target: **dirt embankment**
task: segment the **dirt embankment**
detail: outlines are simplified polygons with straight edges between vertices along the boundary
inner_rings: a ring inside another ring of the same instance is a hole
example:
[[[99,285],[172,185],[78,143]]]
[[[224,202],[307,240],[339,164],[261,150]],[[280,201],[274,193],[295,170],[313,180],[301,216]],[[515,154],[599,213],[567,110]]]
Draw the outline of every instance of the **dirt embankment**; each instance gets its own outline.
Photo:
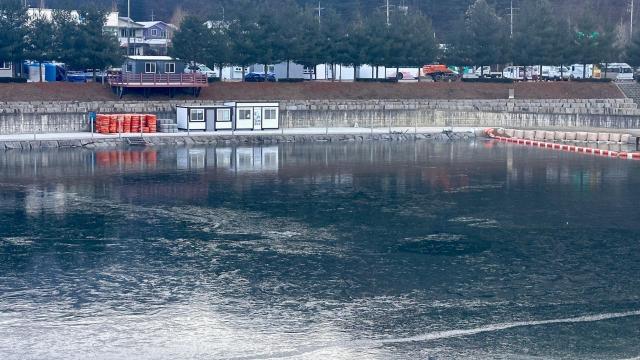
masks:
[[[307,82],[303,83],[252,83],[227,82],[212,84],[203,90],[200,96],[201,100],[312,100],[335,99],[506,99],[510,88],[515,89],[516,98],[525,99],[561,99],[620,98],[625,97],[614,84],[565,82],[498,84],[463,83],[400,83],[396,84],[372,83]],[[98,84],[53,83],[29,84],[0,84],[0,101],[85,101],[118,100],[108,87]],[[168,90],[157,89],[151,92],[150,99],[155,100],[169,99]],[[132,91],[123,100],[145,100],[141,93]],[[176,99],[194,99],[185,92],[177,94]]]

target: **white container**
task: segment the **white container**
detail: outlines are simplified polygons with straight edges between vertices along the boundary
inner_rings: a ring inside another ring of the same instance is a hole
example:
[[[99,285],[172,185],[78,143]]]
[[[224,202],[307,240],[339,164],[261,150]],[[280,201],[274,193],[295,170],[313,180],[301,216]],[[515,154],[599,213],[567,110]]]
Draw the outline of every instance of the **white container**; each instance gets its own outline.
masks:
[[[38,64],[30,64],[29,67],[29,76],[28,78],[29,82],[42,82],[46,82],[45,77],[45,65],[43,64],[39,66]],[[42,74],[42,81],[41,81],[40,74]]]

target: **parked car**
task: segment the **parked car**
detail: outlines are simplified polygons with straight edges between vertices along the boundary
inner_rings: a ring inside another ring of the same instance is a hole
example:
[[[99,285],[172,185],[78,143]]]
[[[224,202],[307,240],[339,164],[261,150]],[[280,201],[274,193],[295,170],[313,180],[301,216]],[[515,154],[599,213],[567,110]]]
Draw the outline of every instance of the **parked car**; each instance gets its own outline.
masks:
[[[265,74],[261,72],[251,72],[247,74],[246,73],[244,81],[249,82],[264,82],[266,81],[271,82],[275,82],[277,81],[276,77],[274,73],[267,73],[266,77]]]
[[[218,73],[215,71],[209,68],[205,65],[204,64],[196,63],[194,67],[194,65],[189,65],[185,68],[184,72],[187,73],[192,73],[196,72],[197,73],[206,74],[208,78],[211,78],[218,77]]]

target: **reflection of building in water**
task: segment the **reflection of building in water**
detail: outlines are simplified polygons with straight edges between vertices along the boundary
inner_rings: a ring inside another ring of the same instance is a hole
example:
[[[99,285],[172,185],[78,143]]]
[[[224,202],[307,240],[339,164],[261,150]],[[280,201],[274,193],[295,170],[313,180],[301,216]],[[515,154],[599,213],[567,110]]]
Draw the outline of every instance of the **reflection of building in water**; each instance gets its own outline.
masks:
[[[231,171],[237,173],[262,172],[278,172],[279,166],[279,146],[255,146],[253,147],[248,147],[198,148],[183,148],[177,149],[177,168],[180,170],[195,170],[208,168],[212,168]]]
[[[142,151],[138,150],[99,150],[95,152],[95,162],[98,167],[109,167],[138,168],[143,169],[148,168],[152,168],[156,166],[158,153],[156,150],[146,150]]]
[[[63,184],[57,184],[53,190],[45,189],[41,190],[32,186],[27,189],[24,202],[25,212],[31,216],[38,216],[45,212],[61,215],[65,213],[66,206],[65,187]]]
[[[177,169],[182,170],[186,170],[205,169],[205,162],[206,152],[204,149],[194,148],[180,148],[176,150],[177,160]]]

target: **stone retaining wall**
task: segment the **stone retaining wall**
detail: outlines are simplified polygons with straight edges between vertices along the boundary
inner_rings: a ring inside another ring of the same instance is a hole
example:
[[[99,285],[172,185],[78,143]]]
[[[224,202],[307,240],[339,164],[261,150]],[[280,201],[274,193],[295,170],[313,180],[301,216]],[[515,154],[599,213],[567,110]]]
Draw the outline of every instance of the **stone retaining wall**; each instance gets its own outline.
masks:
[[[538,128],[542,127],[640,129],[640,110],[631,99],[578,99],[572,100],[363,100],[281,101],[281,127],[288,128],[313,127],[378,127],[401,126],[417,127],[440,126],[501,127]],[[74,132],[90,130],[86,112],[93,111],[103,113],[152,113],[161,118],[175,118],[175,105],[217,104],[209,101],[191,100],[189,101],[108,102],[22,102],[0,103],[0,134]]]

